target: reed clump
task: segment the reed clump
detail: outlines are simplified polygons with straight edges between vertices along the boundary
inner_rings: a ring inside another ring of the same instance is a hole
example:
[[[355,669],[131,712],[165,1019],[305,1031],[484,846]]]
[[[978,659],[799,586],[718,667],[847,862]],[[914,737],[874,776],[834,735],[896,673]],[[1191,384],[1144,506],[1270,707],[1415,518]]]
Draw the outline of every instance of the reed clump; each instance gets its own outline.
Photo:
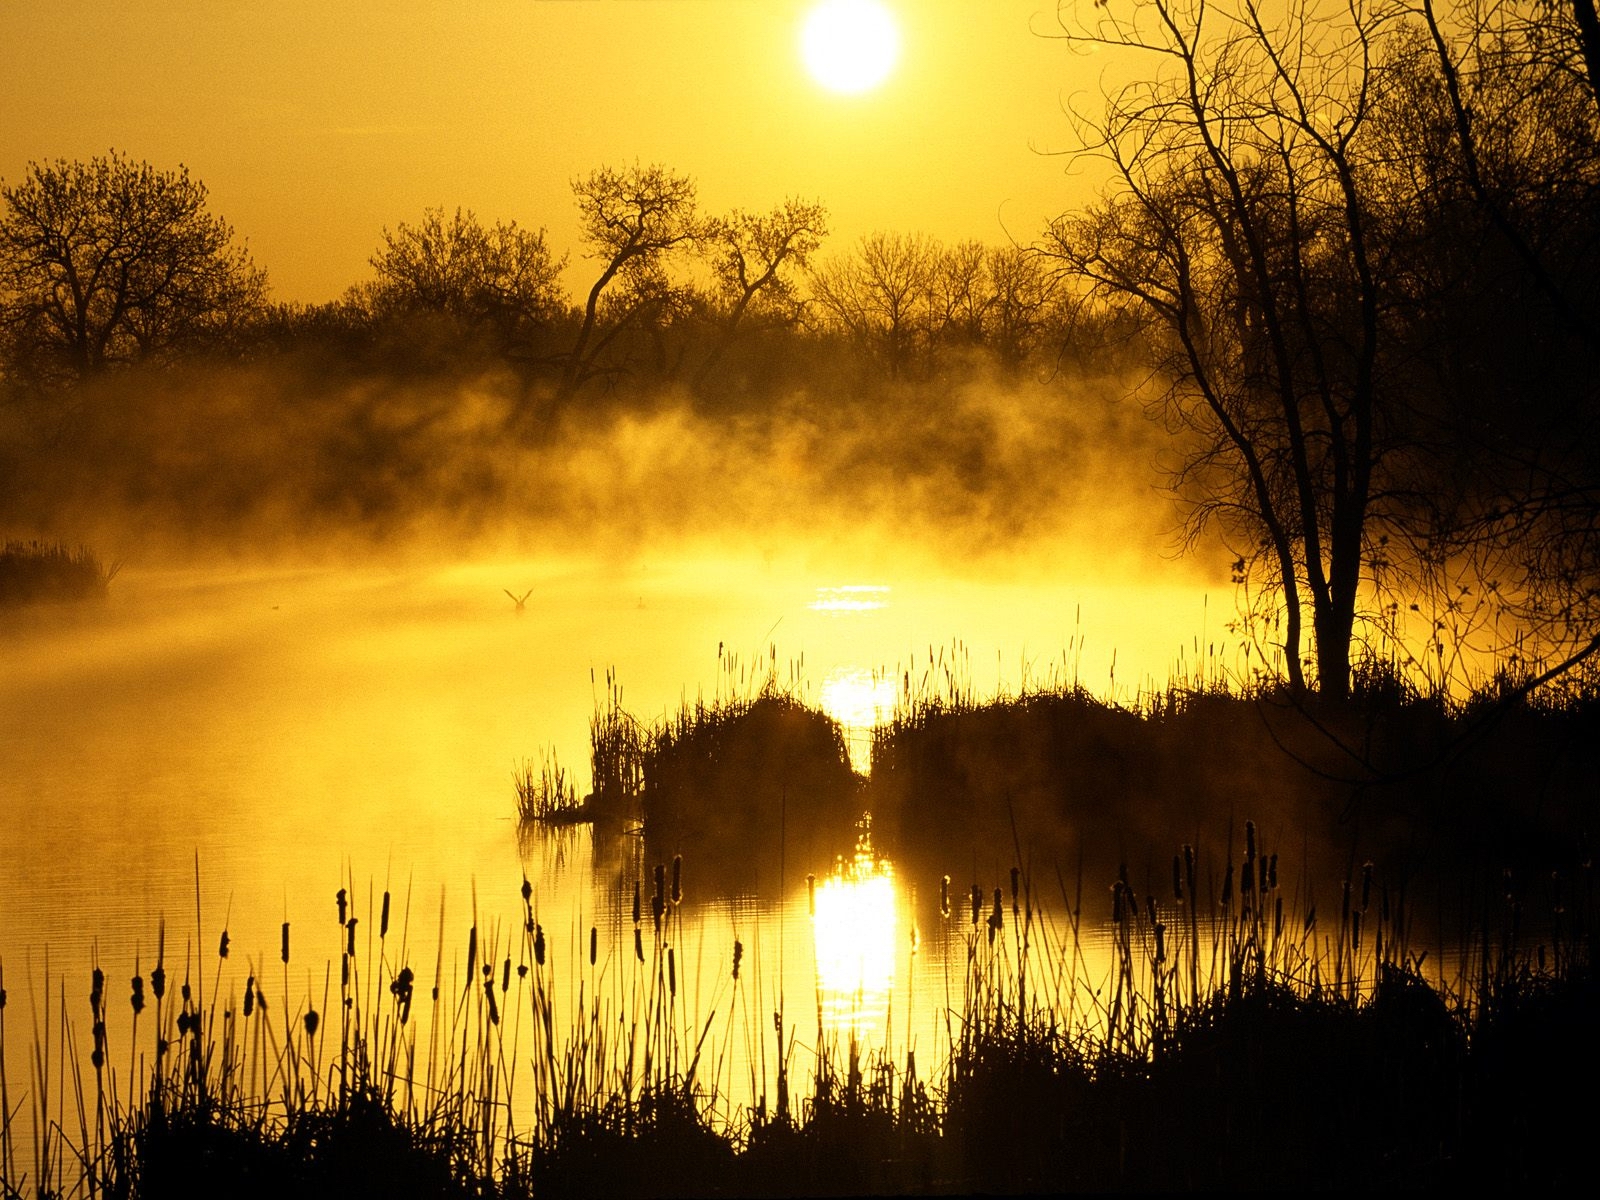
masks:
[[[0,544],[0,608],[12,607],[46,602],[78,601],[104,598],[120,568],[120,563],[103,564],[88,548],[38,540],[8,540]]]
[[[547,749],[542,753],[537,772],[530,760],[524,760],[513,769],[513,782],[516,795],[517,814],[520,822],[559,825],[576,823],[587,819],[588,807],[578,799],[575,782],[561,765],[553,749]]]

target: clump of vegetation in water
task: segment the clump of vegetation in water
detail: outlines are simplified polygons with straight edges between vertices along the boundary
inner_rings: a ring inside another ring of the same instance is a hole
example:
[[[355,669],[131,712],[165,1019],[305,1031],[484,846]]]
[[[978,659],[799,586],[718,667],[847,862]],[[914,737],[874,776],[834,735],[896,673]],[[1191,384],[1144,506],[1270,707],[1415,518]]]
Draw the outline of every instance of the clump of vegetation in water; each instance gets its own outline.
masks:
[[[0,986],[0,1187],[7,1196],[234,1194],[266,1184],[313,1194],[450,1196],[908,1194],[1294,1186],[1575,1185],[1587,1175],[1587,1108],[1570,1100],[1589,1084],[1599,1048],[1592,869],[1531,886],[1504,879],[1449,979],[1411,946],[1411,908],[1368,866],[1339,887],[1337,904],[1301,909],[1250,825],[1242,852],[1206,871],[1186,845],[1174,857],[1170,882],[1139,888],[1125,876],[1089,904],[1064,894],[1065,923],[1048,920],[1028,870],[952,895],[947,877],[937,888],[949,946],[943,1061],[925,1078],[911,1049],[900,1059],[830,1042],[818,1016],[811,1089],[791,1097],[784,1081],[796,1048],[781,1002],[741,976],[742,945],[735,941],[707,1010],[691,1012],[681,958],[682,860],[656,866],[636,887],[631,945],[601,945],[596,927],[563,948],[547,935],[525,882],[522,929],[509,939],[474,923],[461,956],[440,954],[427,983],[408,958],[406,929],[390,930],[390,895],[359,916],[349,888],[338,891],[339,964],[298,1001],[289,994],[290,929],[283,927],[281,999],[259,960],[230,959],[224,930],[214,968],[168,958],[163,930],[150,970],[134,965],[128,992],[96,965],[88,982],[88,1037],[65,1010],[56,1032],[33,1045],[25,1101],[6,1078],[3,976]],[[753,1074],[748,1102],[734,1101],[729,1047],[773,1036],[780,1068],[776,1104]],[[1112,948],[1106,975],[1089,973],[1090,932]],[[132,1023],[107,1020],[113,1003],[129,1003]],[[33,1138],[13,1135],[26,1106]],[[43,995],[77,990],[47,977]],[[557,999],[586,997],[563,1018]]]
[[[543,753],[537,773],[530,761],[525,760],[513,769],[513,781],[517,799],[517,812],[520,821],[555,825],[576,823],[587,819],[588,808],[578,798],[575,785],[552,749]]]
[[[119,564],[104,565],[89,549],[35,540],[27,541],[6,540],[0,547],[0,608],[52,601],[74,601],[101,598],[107,594],[110,583],[120,569]]]

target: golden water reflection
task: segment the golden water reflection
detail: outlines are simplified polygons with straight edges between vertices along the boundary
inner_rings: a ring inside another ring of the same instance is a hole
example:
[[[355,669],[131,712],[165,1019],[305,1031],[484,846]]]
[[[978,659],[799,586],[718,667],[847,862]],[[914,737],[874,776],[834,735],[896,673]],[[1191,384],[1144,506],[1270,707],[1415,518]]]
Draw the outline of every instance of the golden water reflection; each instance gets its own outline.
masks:
[[[895,979],[897,908],[896,880],[891,862],[876,855],[871,842],[869,817],[862,822],[855,855],[838,863],[832,873],[814,883],[812,913],[819,1019],[824,1034],[871,1041],[886,1031]]]
[[[839,724],[844,735],[852,766],[859,773],[866,774],[870,767],[871,738],[874,729],[892,715],[897,699],[894,678],[856,666],[841,666],[830,672],[821,686],[819,697],[821,708]]]

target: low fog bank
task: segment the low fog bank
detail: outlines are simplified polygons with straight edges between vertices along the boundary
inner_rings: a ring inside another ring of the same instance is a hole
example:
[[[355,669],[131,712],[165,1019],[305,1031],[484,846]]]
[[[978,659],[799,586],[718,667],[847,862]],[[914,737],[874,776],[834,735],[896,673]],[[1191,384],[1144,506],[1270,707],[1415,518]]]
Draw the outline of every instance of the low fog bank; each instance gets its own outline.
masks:
[[[1176,561],[1175,513],[1157,464],[1169,436],[1144,418],[1125,378],[1090,374],[1048,380],[999,380],[979,366],[941,380],[805,391],[711,407],[681,392],[602,396],[533,432],[508,433],[522,399],[512,378],[494,373],[445,379],[353,378],[278,365],[111,380],[77,394],[73,413],[11,413],[0,448],[10,485],[0,503],[0,522],[11,536],[40,536],[90,545],[104,558],[134,565],[258,562],[320,563],[402,559],[448,560],[577,552],[626,558],[675,546],[823,556],[830,561],[932,560],[951,573],[1004,571],[1029,576],[1218,581],[1226,567],[1222,552]]]

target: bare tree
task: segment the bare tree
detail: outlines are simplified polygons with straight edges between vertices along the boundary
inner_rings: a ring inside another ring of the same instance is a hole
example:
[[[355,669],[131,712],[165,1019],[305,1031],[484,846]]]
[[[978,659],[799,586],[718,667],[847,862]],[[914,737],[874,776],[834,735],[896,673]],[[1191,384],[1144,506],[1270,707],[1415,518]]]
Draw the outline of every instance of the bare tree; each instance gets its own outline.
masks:
[[[666,259],[674,249],[693,243],[700,233],[694,182],[660,165],[635,166],[623,169],[601,167],[571,185],[579,208],[583,240],[591,255],[603,265],[588,293],[580,326],[566,361],[557,397],[569,399],[593,373],[597,357],[627,324],[668,305],[674,293],[666,272]],[[601,299],[618,278],[627,285],[622,302],[602,309]]]
[[[451,216],[436,208],[426,210],[418,225],[402,224],[382,232],[382,244],[370,260],[377,279],[359,292],[361,301],[378,317],[423,313],[448,317],[466,330],[488,333],[501,353],[525,341],[531,328],[547,324],[566,307],[559,277],[566,260],[551,253],[543,230],[529,231],[508,220],[486,227],[472,212],[459,209]]]
[[[33,163],[21,183],[0,186],[0,319],[10,347],[10,369],[46,386],[86,379],[118,364],[166,359],[181,351],[220,344],[261,307],[266,289],[265,276],[234,241],[232,227],[208,211],[206,188],[182,167],[166,172],[115,152],[84,162]]]
[[[882,353],[892,378],[898,378],[908,369],[919,341],[927,335],[937,244],[923,235],[909,235],[879,231],[862,238],[852,255],[823,262],[812,274],[812,290],[817,303],[852,336]]]
[[[1110,166],[1113,181],[1100,205],[1051,226],[1048,249],[1105,303],[1144,320],[1159,370],[1170,382],[1162,412],[1173,428],[1194,434],[1201,448],[1178,471],[1177,486],[1192,503],[1192,532],[1217,519],[1238,543],[1242,562],[1265,572],[1282,607],[1282,659],[1292,689],[1308,690],[1302,644],[1308,607],[1319,690],[1341,697],[1350,687],[1352,639],[1365,557],[1380,533],[1379,499],[1394,449],[1382,404],[1380,283],[1372,261],[1363,141],[1371,112],[1375,49],[1393,13],[1353,0],[1333,18],[1309,5],[1291,5],[1279,24],[1270,24],[1254,0],[1143,0],[1099,9],[1091,24],[1069,31],[1070,42],[1142,56],[1130,82],[1108,94],[1103,111],[1082,119],[1086,145]]]
[[[711,349],[696,373],[695,384],[703,383],[732,344],[747,316],[760,313],[790,324],[797,319],[801,303],[796,275],[806,270],[827,232],[827,211],[820,203],[789,199],[766,214],[753,214],[737,209],[708,223],[703,233],[703,246],[709,255],[717,289],[718,329]]]

